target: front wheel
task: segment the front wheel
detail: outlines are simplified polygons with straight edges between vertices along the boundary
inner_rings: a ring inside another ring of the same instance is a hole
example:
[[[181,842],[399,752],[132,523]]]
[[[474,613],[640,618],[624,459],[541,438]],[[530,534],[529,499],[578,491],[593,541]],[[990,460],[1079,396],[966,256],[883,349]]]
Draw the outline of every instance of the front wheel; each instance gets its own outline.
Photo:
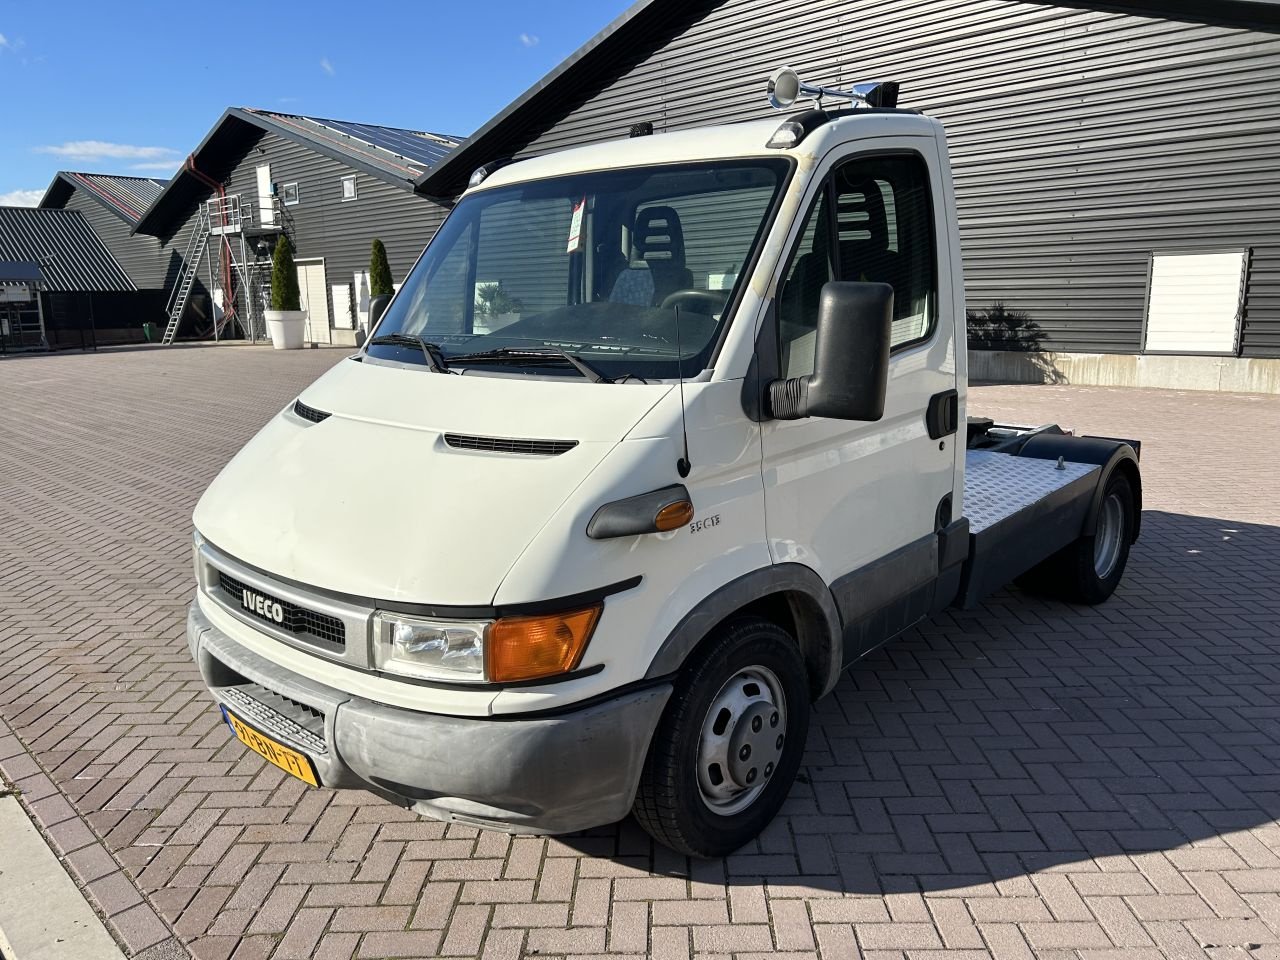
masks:
[[[643,770],[633,813],[640,825],[658,841],[675,850],[698,857],[718,857],[733,852],[760,833],[781,808],[799,769],[808,729],[809,699],[807,672],[795,639],[779,626],[765,620],[742,618],[723,625],[684,668],[653,738]]]

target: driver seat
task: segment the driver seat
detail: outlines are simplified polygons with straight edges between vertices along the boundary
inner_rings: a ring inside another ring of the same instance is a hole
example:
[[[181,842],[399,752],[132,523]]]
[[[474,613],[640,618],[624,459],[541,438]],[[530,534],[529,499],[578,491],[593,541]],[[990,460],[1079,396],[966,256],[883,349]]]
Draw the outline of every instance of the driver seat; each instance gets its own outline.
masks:
[[[693,288],[693,273],[685,266],[685,249],[682,226],[677,212],[671,206],[651,206],[638,211],[632,230],[633,255],[630,265],[619,274],[608,297],[611,302],[650,307],[660,305],[672,292]]]

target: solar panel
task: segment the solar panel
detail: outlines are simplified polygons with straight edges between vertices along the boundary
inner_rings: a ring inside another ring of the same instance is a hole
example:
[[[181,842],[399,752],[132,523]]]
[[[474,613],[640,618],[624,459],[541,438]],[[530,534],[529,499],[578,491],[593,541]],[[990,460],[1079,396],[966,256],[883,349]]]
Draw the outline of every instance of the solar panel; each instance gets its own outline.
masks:
[[[454,143],[443,143],[419,132],[404,129],[351,122],[312,118],[317,123],[427,167],[435,165],[454,148]]]
[[[295,115],[262,112],[278,122],[296,129],[309,137],[346,151],[368,162],[380,165],[402,175],[406,171],[420,173],[439,162],[460,142],[454,138],[399,128]]]

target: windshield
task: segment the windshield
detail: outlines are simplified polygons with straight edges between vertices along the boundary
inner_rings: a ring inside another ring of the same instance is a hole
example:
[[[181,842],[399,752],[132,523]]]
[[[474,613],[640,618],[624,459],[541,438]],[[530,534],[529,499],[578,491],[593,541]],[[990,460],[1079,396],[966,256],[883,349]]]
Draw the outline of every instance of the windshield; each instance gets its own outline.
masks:
[[[431,357],[412,337],[437,346],[450,371],[497,361],[473,355],[500,351],[503,372],[576,375],[570,363],[522,367],[516,354],[526,351],[562,351],[580,358],[611,379],[693,376],[707,365],[733,294],[760,239],[789,166],[782,160],[739,160],[676,166],[659,166],[573,175],[479,192],[461,200],[410,274],[376,330],[374,340],[401,338],[368,345],[370,356],[426,365]]]

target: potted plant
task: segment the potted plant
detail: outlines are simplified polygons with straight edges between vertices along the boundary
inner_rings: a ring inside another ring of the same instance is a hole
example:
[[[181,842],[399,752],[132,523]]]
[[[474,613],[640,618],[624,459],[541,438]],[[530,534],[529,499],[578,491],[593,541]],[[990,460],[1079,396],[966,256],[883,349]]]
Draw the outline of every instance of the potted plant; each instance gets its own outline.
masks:
[[[265,311],[265,319],[275,349],[301,349],[304,344],[307,313],[301,309],[300,293],[292,247],[286,235],[281,235],[276,244],[273,256],[271,290],[271,309]]]

